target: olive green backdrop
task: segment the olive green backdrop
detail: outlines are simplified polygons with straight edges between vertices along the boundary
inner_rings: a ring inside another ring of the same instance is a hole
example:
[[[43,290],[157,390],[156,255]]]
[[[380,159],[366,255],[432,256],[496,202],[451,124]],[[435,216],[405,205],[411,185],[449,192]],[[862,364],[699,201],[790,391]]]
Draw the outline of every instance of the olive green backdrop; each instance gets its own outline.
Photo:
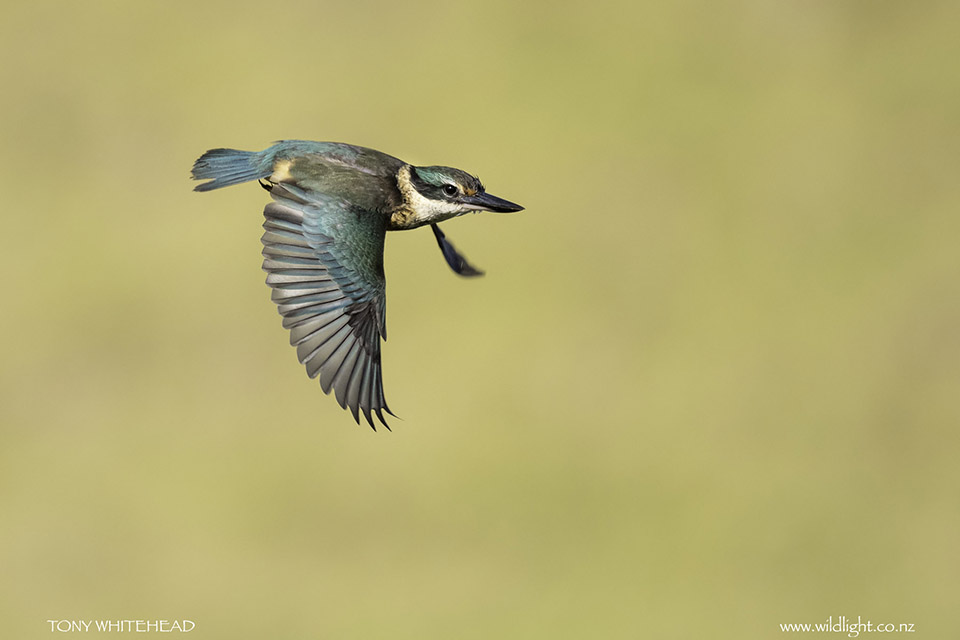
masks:
[[[0,321],[0,637],[23,639],[56,637],[47,619],[192,619],[191,638],[777,638],[781,623],[847,620],[913,624],[918,638],[951,638],[960,624],[960,393],[960,43],[956,2],[739,1],[735,2],[372,2],[282,3],[142,2],[24,3],[7,6],[0,26],[4,298]],[[212,146],[258,149],[290,137],[369,145],[415,163],[453,165],[480,175],[491,192],[527,206],[522,214],[469,216],[445,224],[449,237],[488,276],[468,281],[451,274],[427,229],[391,234],[387,243],[389,340],[384,349],[386,397],[399,416],[392,433],[357,426],[299,367],[260,271],[261,210],[268,196],[255,184],[197,195],[187,177],[193,160]]]

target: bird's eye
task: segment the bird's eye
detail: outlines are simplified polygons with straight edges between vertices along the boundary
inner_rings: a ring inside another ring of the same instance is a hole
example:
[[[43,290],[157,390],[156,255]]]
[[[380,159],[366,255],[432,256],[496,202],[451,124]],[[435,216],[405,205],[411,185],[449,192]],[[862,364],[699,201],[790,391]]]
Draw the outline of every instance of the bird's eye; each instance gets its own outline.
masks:
[[[444,194],[449,197],[456,196],[459,192],[456,186],[448,183],[444,185],[442,189]]]

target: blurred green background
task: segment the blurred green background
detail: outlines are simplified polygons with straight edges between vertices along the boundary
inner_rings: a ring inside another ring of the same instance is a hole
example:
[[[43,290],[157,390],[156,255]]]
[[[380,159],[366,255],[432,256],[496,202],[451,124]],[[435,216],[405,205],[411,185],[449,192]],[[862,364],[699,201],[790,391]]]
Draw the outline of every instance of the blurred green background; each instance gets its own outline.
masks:
[[[0,320],[0,637],[50,637],[48,619],[191,619],[195,638],[781,638],[780,622],[825,622],[828,616],[914,624],[919,637],[951,638],[960,624],[960,399],[960,38],[960,5],[952,2],[367,2],[346,3],[118,2],[12,4],[0,26],[5,301]],[[415,163],[453,165],[478,174],[493,193],[527,206],[523,214],[469,216],[445,225],[451,240],[488,276],[469,282],[450,273],[428,230],[390,234],[387,245],[389,339],[384,348],[386,397],[399,416],[392,433],[357,426],[298,365],[259,269],[263,192],[255,183],[205,195],[191,192],[190,165],[208,147],[262,148],[281,137],[341,141],[377,148]]]

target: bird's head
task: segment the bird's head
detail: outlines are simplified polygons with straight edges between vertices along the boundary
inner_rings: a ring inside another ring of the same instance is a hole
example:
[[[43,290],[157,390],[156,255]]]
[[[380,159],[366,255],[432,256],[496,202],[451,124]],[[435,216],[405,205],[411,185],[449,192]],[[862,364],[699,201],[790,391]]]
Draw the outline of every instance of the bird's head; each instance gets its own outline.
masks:
[[[430,223],[435,223],[470,212],[484,211],[499,212],[520,212],[524,207],[487,193],[478,178],[456,168],[440,166],[415,167],[407,165],[402,168],[398,177],[398,185],[404,198],[404,205],[410,221],[404,228],[411,228]]]

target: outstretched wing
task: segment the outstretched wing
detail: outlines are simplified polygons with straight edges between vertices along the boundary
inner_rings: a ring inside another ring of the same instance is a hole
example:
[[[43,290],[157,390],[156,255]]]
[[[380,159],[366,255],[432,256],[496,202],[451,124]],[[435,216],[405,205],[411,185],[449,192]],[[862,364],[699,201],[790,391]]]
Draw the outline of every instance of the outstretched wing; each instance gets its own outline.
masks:
[[[387,221],[377,213],[360,208],[340,198],[302,189],[293,183],[262,183],[274,199],[264,210],[263,265],[272,294],[299,358],[311,379],[318,376],[324,393],[332,391],[341,407],[350,409],[357,423],[361,410],[370,425],[375,429],[372,413],[388,428],[383,412],[391,413],[383,395],[380,356],[380,337],[386,338],[385,319],[385,280],[383,268],[383,252]]]
[[[484,275],[484,272],[469,264],[466,259],[453,245],[447,238],[436,223],[431,223],[431,227],[446,261],[453,271],[459,275],[467,277],[480,276]]]

